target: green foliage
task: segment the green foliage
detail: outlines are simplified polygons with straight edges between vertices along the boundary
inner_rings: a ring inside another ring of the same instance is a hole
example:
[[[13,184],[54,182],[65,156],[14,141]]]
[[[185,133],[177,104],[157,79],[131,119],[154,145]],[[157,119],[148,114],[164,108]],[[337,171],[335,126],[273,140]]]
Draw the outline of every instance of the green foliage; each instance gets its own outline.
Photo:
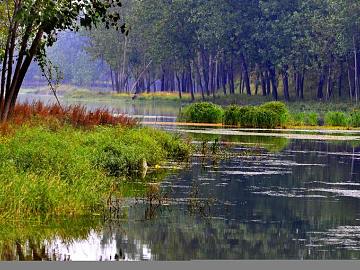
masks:
[[[240,113],[241,107],[235,105],[231,105],[231,106],[226,107],[224,113],[224,124],[227,125],[231,125],[236,126],[240,124],[241,116],[241,111]]]
[[[281,102],[269,102],[257,107],[255,106],[244,106],[240,107],[235,105],[230,106],[226,108],[224,116],[224,123],[228,125],[235,125],[243,127],[252,128],[273,128],[285,125],[288,121],[289,116],[289,112],[285,104]]]
[[[0,215],[3,216],[62,215],[74,214],[78,215],[101,211],[111,190],[116,177],[133,175],[142,170],[144,160],[150,166],[162,163],[167,159],[183,160],[189,157],[191,149],[178,137],[148,128],[128,128],[100,127],[89,131],[79,130],[69,126],[53,131],[45,126],[25,127],[17,129],[12,137],[0,137]]]
[[[299,113],[292,113],[290,116],[290,121],[292,125],[297,126],[318,126],[319,124],[319,116],[317,113],[313,112],[305,113],[306,112],[301,112]]]
[[[349,117],[343,112],[333,111],[331,111],[325,114],[325,125],[332,126],[348,126],[349,122]]]
[[[272,101],[274,102],[267,102],[259,107],[263,109],[275,113],[276,117],[275,127],[276,126],[283,126],[288,122],[289,116],[289,111],[285,103],[276,101]]]
[[[189,105],[185,107],[180,116],[181,121],[191,122],[196,123],[221,123],[223,122],[224,110],[219,106],[209,102],[199,102],[201,103],[196,103]]]
[[[247,108],[248,109],[244,110],[244,114],[241,116],[240,125],[241,127],[254,128],[273,128],[277,127],[278,119],[278,115],[274,112],[261,107],[247,107]]]
[[[355,111],[351,112],[350,117],[350,124],[351,126],[356,128],[360,127],[360,111],[358,110],[353,110]]]

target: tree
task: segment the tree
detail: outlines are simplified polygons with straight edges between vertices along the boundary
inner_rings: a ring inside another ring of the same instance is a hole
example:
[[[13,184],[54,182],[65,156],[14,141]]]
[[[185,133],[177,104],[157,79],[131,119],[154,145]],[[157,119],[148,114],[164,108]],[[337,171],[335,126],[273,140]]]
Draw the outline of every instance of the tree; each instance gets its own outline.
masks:
[[[80,27],[90,28],[102,21],[106,24],[107,28],[111,26],[118,27],[119,14],[111,10],[121,5],[120,0],[77,0],[73,1],[63,0],[54,1],[50,0],[5,0],[1,2],[1,19],[6,21],[5,42],[1,49],[3,51],[2,58],[0,108],[1,120],[6,121],[14,108],[21,85],[32,61],[35,57],[40,66],[44,69],[46,53],[46,47],[51,46],[56,42],[56,36],[58,32],[66,30],[78,31]],[[121,30],[125,33],[125,25],[120,25]]]

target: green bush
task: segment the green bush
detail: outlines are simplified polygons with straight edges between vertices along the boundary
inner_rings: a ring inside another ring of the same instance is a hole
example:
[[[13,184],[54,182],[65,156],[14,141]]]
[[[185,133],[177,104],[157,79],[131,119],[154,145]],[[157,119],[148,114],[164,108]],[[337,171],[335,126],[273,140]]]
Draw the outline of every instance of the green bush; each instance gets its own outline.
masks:
[[[332,111],[334,112],[327,112],[325,115],[325,125],[332,126],[347,126],[349,122],[349,118],[348,117],[345,113],[336,111]]]
[[[309,112],[311,113],[306,114],[305,120],[305,124],[311,126],[318,126],[319,124],[319,116],[318,114],[314,112]]]
[[[319,116],[318,114],[313,112],[309,113],[299,112],[301,113],[292,113],[291,116],[291,124],[297,126],[303,126],[305,125],[310,126],[318,126]]]
[[[241,107],[240,107],[236,105],[231,105],[226,108],[224,114],[224,124],[227,125],[237,126],[240,125],[241,117]]]
[[[223,121],[224,111],[222,107],[209,102],[199,102],[201,103],[197,103],[191,104],[184,108],[180,116],[181,121],[197,123],[222,123]]]
[[[246,128],[274,128],[278,126],[280,121],[279,118],[279,114],[264,107],[246,106],[241,107],[233,105],[225,109],[224,123],[230,125],[235,125],[240,126]]]
[[[356,110],[355,109],[352,113],[351,111],[350,118],[350,124],[352,127],[356,127],[356,128],[360,127],[360,111]]]
[[[305,113],[301,112],[299,113],[292,113],[291,116],[291,124],[295,126],[304,126],[305,124]]]
[[[275,126],[282,126],[286,125],[289,119],[289,111],[285,103],[276,101],[272,101],[274,102],[267,102],[260,106],[261,109],[264,109],[272,112],[276,114],[276,122]]]

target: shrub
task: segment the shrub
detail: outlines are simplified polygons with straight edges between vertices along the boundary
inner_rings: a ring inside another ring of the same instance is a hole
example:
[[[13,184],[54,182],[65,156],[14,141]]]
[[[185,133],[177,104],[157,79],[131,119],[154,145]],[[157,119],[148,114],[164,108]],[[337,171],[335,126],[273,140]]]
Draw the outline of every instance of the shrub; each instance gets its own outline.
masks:
[[[325,124],[329,126],[347,126],[349,122],[349,119],[345,113],[336,111],[332,111],[334,112],[329,112],[325,114]]]
[[[273,112],[276,114],[276,125],[274,126],[283,126],[288,122],[289,118],[289,111],[285,103],[276,101],[272,101],[274,102],[269,102],[264,104],[260,106],[260,108]]]
[[[212,103],[206,102],[199,102],[201,103],[196,103],[186,106],[180,116],[180,120],[183,121],[197,123],[222,123],[223,121],[224,111],[221,106],[216,105]]]
[[[304,115],[306,116],[305,119],[305,124],[311,126],[318,126],[319,124],[319,116],[318,114],[314,112],[310,112],[310,113]]]
[[[274,128],[278,126],[279,116],[277,113],[264,108],[263,108],[260,107],[255,109],[255,127],[260,128]]]
[[[231,105],[226,108],[224,114],[224,124],[227,125],[231,125],[236,126],[240,125],[241,117],[241,107],[240,107],[236,105]]]
[[[301,112],[299,113],[292,113],[291,116],[291,124],[295,126],[301,126],[305,125],[305,113]]]
[[[309,113],[299,112],[301,113],[295,113],[291,114],[291,121],[292,125],[299,126],[307,125],[310,126],[317,126],[319,121],[319,116],[318,114],[313,112]]]

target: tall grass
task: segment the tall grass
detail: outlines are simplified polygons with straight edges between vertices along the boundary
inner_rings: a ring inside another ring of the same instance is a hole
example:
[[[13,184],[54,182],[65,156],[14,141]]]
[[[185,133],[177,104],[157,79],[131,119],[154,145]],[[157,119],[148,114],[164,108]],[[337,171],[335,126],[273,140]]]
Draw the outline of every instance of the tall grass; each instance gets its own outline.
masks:
[[[21,125],[23,122],[38,118],[42,119],[55,118],[63,123],[67,123],[77,127],[84,126],[82,127],[87,127],[103,125],[112,125],[135,126],[137,122],[133,119],[124,115],[118,114],[106,109],[98,109],[91,111],[86,109],[86,107],[80,105],[66,106],[61,107],[56,104],[46,105],[41,102],[35,102],[31,104],[25,103],[16,105],[11,119],[14,122]]]
[[[44,124],[36,126],[27,124],[21,127],[17,127],[13,134],[0,136],[0,218],[63,215],[79,215],[102,211],[109,196],[117,194],[116,186],[122,177],[138,175],[142,170],[145,161],[148,166],[154,166],[163,162],[168,159],[182,160],[188,158],[191,148],[179,138],[158,130],[137,127],[127,128],[119,126],[115,127],[95,127],[91,129],[79,129],[67,123],[56,131]]]
[[[349,117],[346,113],[342,112],[334,111],[330,111],[325,114],[325,125],[330,126],[340,126],[344,127],[349,125],[350,121]]]

